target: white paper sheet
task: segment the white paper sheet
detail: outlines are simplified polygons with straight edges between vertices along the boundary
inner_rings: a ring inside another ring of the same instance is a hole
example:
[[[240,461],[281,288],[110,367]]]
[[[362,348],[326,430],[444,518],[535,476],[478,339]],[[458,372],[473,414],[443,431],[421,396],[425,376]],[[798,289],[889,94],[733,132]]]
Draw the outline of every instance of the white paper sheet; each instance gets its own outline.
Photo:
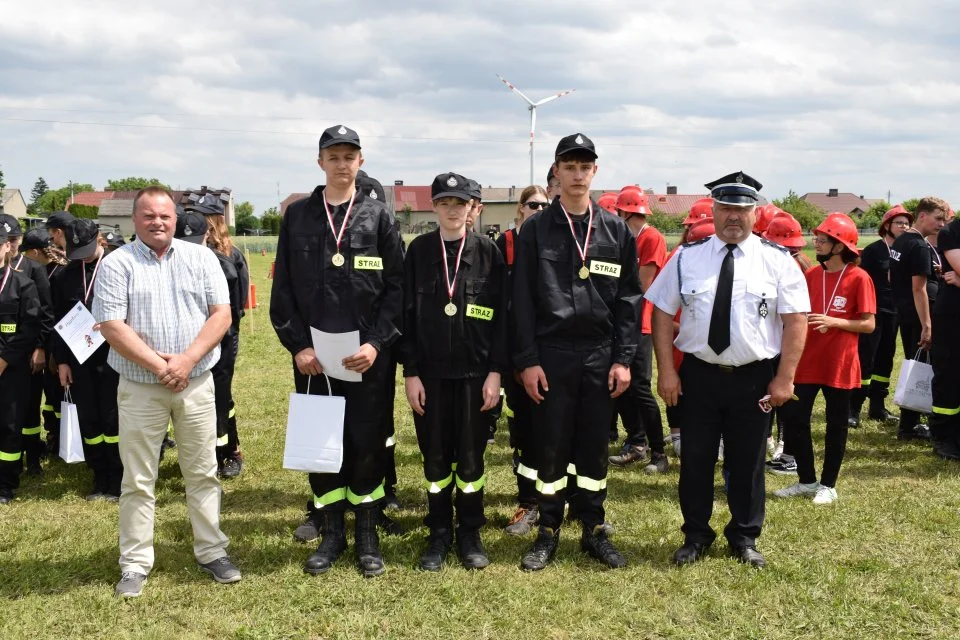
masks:
[[[331,333],[323,332],[311,327],[311,333],[314,349],[318,359],[325,373],[330,377],[349,382],[362,382],[362,374],[345,369],[342,363],[342,359],[355,355],[360,348],[359,335],[358,331],[343,333]]]
[[[92,328],[97,322],[89,311],[80,301],[75,306],[62,318],[55,325],[56,330],[77,359],[81,365],[106,341],[99,332]]]

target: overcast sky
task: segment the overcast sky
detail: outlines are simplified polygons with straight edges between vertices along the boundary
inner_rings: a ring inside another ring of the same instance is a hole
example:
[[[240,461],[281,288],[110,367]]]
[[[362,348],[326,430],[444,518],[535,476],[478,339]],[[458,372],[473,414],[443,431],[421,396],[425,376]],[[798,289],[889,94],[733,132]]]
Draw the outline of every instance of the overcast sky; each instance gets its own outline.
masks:
[[[669,181],[683,193],[701,193],[703,183],[740,168],[762,181],[767,198],[832,188],[895,201],[934,193],[960,204],[957,150],[960,145],[960,3],[955,0],[913,0],[907,3],[872,0],[783,0],[777,3],[725,0],[422,2],[279,0],[136,3],[103,1],[0,0],[4,24],[0,41],[0,161],[8,186],[20,187],[26,198],[38,175],[56,188],[71,179],[101,188],[109,178],[137,175],[160,178],[175,187],[230,186],[238,200],[252,200],[259,212],[292,191],[308,191],[324,180],[315,162],[319,132],[342,122],[360,132],[368,172],[385,183],[428,184],[435,174],[453,169],[494,187],[528,184],[528,114],[524,104],[495,78],[499,72],[535,100],[571,87],[578,91],[538,110],[536,179],[542,183],[558,138],[578,130],[595,139],[600,157],[595,187],[613,189],[632,182],[662,192]]]

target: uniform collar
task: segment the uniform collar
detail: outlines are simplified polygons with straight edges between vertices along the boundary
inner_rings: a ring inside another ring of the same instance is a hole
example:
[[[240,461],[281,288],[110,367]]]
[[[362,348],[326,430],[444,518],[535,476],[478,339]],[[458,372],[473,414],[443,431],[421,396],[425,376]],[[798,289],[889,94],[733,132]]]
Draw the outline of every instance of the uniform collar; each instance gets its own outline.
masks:
[[[158,260],[160,259],[152,248],[151,248],[142,241],[138,235],[137,235],[133,243],[132,243],[136,250],[138,250],[144,257]],[[170,246],[164,254],[165,257],[174,251],[179,240],[175,238],[173,238]]]
[[[468,265],[473,264],[475,254],[478,241],[477,234],[470,231],[466,231],[466,239],[461,258],[461,263]],[[427,249],[432,257],[431,263],[438,263],[442,261],[446,255],[444,248],[444,253],[440,253],[437,249],[437,239],[430,239],[427,243],[431,247]],[[430,232],[438,238],[440,238],[439,230]]]
[[[749,256],[756,250],[760,243],[760,239],[754,234],[750,232],[750,235],[739,243],[737,245],[740,255]],[[714,234],[710,239],[712,249],[716,254],[726,250],[727,243]],[[737,250],[735,250],[733,255],[737,256]]]
[[[568,226],[567,218],[560,204],[559,196],[547,207],[546,211],[551,211],[553,222],[564,226]],[[606,212],[598,206],[596,202],[591,197],[590,202],[594,213],[591,228],[596,228],[599,218]],[[585,212],[583,219],[589,219],[589,212]]]

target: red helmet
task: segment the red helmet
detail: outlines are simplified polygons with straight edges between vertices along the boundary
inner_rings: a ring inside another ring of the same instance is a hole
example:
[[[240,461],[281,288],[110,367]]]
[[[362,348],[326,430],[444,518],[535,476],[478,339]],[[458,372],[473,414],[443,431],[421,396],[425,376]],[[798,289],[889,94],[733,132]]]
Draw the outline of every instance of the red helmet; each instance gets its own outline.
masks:
[[[858,254],[859,250],[857,246],[858,238],[858,233],[855,222],[847,215],[841,212],[831,212],[824,220],[814,231],[816,233],[822,233],[842,243],[845,247]]]
[[[756,212],[757,218],[753,230],[753,234],[762,235],[766,231],[774,217],[774,213],[775,206],[770,204],[766,205],[760,205],[756,207]]]
[[[619,193],[620,194],[616,197],[615,206],[618,211],[625,212],[632,214],[649,215],[650,211],[648,199],[647,195],[638,189],[632,189],[626,188]]]
[[[715,234],[715,228],[713,218],[702,218],[692,224],[687,231],[686,242],[694,242]]]
[[[786,215],[780,216],[775,216],[763,234],[764,238],[781,246],[789,248],[800,248],[806,245],[806,241],[803,236],[801,225],[789,214],[782,212]]]
[[[792,214],[779,208],[774,205],[775,209],[774,218],[782,217],[793,218]]]
[[[600,207],[610,213],[616,214],[616,208],[617,194],[615,193],[608,192],[603,194],[598,198],[597,203]]]
[[[890,224],[893,219],[898,216],[906,216],[911,225],[914,221],[914,215],[903,207],[901,204],[897,204],[886,212],[882,219],[881,223],[878,229],[878,235],[884,237],[887,233]]]
[[[641,194],[643,190],[640,186],[636,185],[625,185],[620,191],[621,193],[625,191],[632,191],[641,192]]]
[[[691,225],[700,220],[713,217],[713,199],[708,197],[700,199],[693,204],[687,216],[683,221],[682,225]]]

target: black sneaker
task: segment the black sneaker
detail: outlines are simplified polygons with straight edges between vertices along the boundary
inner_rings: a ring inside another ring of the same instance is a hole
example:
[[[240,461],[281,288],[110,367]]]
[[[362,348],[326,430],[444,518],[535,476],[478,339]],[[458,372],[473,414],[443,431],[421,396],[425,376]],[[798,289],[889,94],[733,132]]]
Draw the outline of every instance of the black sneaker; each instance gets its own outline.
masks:
[[[295,530],[293,536],[296,542],[311,542],[315,540],[320,536],[319,527],[315,515],[309,511],[305,519]]]
[[[661,452],[660,453],[654,452],[651,456],[650,462],[644,467],[643,471],[648,474],[662,474],[667,472],[669,467],[669,462],[665,453]]]
[[[933,453],[942,459],[956,461],[960,461],[960,444],[955,440],[933,440]]]
[[[592,557],[598,560],[604,564],[609,568],[613,569],[626,567],[627,563],[623,556],[616,548],[603,531],[602,526],[598,525],[591,531],[584,528],[581,539],[581,549]]]
[[[380,512],[378,525],[386,534],[398,536],[403,535],[405,532],[403,528],[398,522],[386,515],[386,514],[382,509]]]
[[[923,424],[918,424],[911,430],[899,430],[897,434],[897,438],[902,441],[917,440],[931,440],[930,431],[928,426]]]
[[[427,548],[420,557],[418,565],[421,570],[433,572],[440,571],[452,546],[452,533],[448,530],[441,530],[431,533],[427,540]]]
[[[243,467],[243,461],[242,456],[238,453],[225,457],[219,470],[219,477],[227,479],[234,478],[240,475]]]
[[[480,538],[479,530],[471,530],[465,531],[461,528],[457,529],[457,547],[458,555],[464,568],[469,570],[473,569],[482,570],[490,564],[489,558]]]
[[[774,461],[767,461],[765,466],[768,472],[778,475],[793,475],[797,474],[797,463],[793,457],[781,456],[782,457]]]
[[[861,419],[859,413],[855,414],[851,414],[848,418],[848,427],[853,428],[859,428],[861,425]]]
[[[385,495],[383,505],[383,510],[388,511],[399,510],[403,508],[395,493],[391,492]]]
[[[899,421],[899,416],[891,412],[884,407],[877,411],[872,408],[868,413],[868,418],[872,420],[886,422],[895,422]]]
[[[544,569],[553,557],[557,549],[559,538],[559,530],[555,530],[540,525],[538,535],[532,547],[523,557],[521,563],[521,568],[526,571],[538,571]]]
[[[41,466],[40,459],[38,458],[28,458],[25,475],[29,477],[42,477],[44,472]]]
[[[647,448],[643,446],[630,446],[621,453],[617,455],[608,457],[609,463],[618,466],[627,466],[631,464],[645,460],[647,456]]]
[[[8,504],[14,500],[14,494],[12,490],[6,489],[0,489],[0,504]]]

